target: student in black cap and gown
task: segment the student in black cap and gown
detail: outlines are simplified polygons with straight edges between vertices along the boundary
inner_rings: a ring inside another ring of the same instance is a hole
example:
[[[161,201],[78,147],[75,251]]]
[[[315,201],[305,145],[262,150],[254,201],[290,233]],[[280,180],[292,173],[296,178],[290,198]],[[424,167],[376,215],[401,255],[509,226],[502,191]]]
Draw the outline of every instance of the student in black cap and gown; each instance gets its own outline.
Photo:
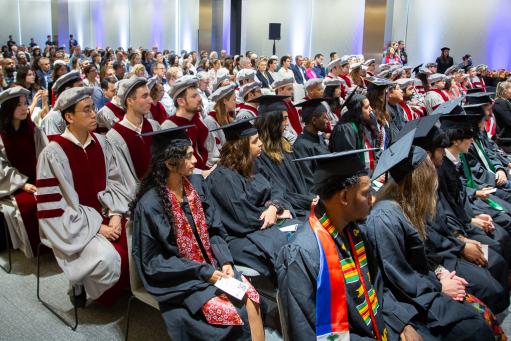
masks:
[[[371,173],[375,166],[375,152],[369,149],[377,146],[378,146],[378,134],[371,118],[371,113],[372,109],[369,101],[364,95],[351,93],[348,97],[346,101],[347,110],[333,129],[329,142],[329,148],[331,152],[336,152],[353,150],[358,149],[367,149],[369,150],[358,155],[363,159]]]
[[[274,264],[279,250],[288,241],[287,234],[278,229],[283,226],[292,218],[292,209],[290,204],[284,201],[282,192],[268,181],[262,174],[255,172],[255,163],[262,151],[262,143],[259,138],[256,128],[250,123],[251,119],[246,119],[220,127],[224,133],[226,141],[220,153],[220,159],[217,167],[206,179],[211,192],[212,203],[217,208],[224,226],[228,234],[227,241],[236,264],[245,265],[257,271],[263,276],[271,276],[275,278]]]
[[[369,247],[363,230],[359,228],[358,222],[364,220],[371,209],[372,199],[370,178],[359,154],[368,151],[364,149],[322,155],[296,160],[301,162],[314,160],[317,164],[314,189],[320,196],[319,204],[313,206],[306,222],[300,226],[288,245],[282,249],[278,263],[279,293],[288,327],[289,340],[397,340],[401,337],[407,340],[422,340],[415,328],[421,328],[420,333],[428,340],[435,340],[428,332],[413,322],[418,312],[412,305],[398,302],[388,290],[384,290],[380,271]]]
[[[449,56],[450,48],[444,46],[441,50],[441,56],[440,56],[436,59],[437,67],[437,72],[440,73],[445,73],[446,70],[450,67],[454,65],[454,63],[453,58]]]
[[[242,301],[227,295],[213,284],[222,278],[234,277],[248,284],[233,268],[233,260],[225,239],[226,233],[219,216],[208,200],[209,194],[201,175],[192,175],[196,161],[191,143],[186,134],[189,125],[149,133],[153,140],[151,169],[143,180],[136,198],[131,207],[133,215],[133,255],[139,275],[147,291],[157,299],[170,338],[174,340],[264,340],[264,333],[259,306],[259,295],[250,284]]]
[[[256,100],[260,105],[258,110],[260,115],[257,119],[255,123],[259,133],[259,137],[263,144],[263,152],[256,162],[257,170],[275,187],[284,194],[284,200],[291,204],[297,219],[303,220],[307,214],[314,196],[311,192],[302,173],[297,165],[291,161],[294,159],[290,143],[284,138],[283,134],[286,127],[289,123],[286,104],[282,101],[285,96],[278,96],[266,95],[260,97]]]
[[[325,141],[324,134],[328,122],[326,114],[327,110],[323,103],[324,99],[319,98],[302,102],[294,105],[303,109],[300,111],[301,119],[305,126],[302,132],[298,137],[293,145],[293,151],[296,158],[301,158],[329,153],[328,146]],[[302,172],[304,177],[307,182],[309,187],[313,185],[313,175],[316,168],[316,163],[312,161],[310,162],[303,162],[299,163]]]
[[[425,252],[426,229],[427,219],[434,216],[436,209],[436,192],[438,184],[435,166],[424,149],[411,145],[416,131],[412,130],[381,154],[377,168],[373,175],[373,179],[389,171],[392,179],[379,191],[376,202],[365,224],[365,229],[371,248],[375,252],[385,285],[394,294],[398,301],[412,305],[419,313],[418,320],[425,324],[433,335],[445,340],[471,340],[476,334],[479,340],[495,340],[492,331],[486,322],[465,299],[467,281],[456,276],[455,272],[439,271],[437,275],[430,269]]]
[[[493,312],[498,313],[509,306],[509,296],[507,280],[507,262],[495,251],[490,247],[488,251],[489,256],[486,260],[480,242],[467,238],[467,235],[463,229],[452,229],[452,225],[463,226],[458,217],[451,208],[447,200],[452,194],[450,190],[445,191],[446,186],[454,186],[460,181],[455,168],[447,170],[447,177],[454,173],[454,178],[450,179],[439,178],[439,188],[437,192],[437,200],[436,215],[434,219],[430,219],[427,224],[427,237],[425,244],[429,263],[435,268],[440,265],[450,271],[456,271],[457,275],[467,280],[469,284],[467,291],[485,302]],[[439,122],[440,114],[428,116],[409,122],[400,133],[403,136],[410,131],[416,128],[413,144],[425,149],[438,171],[443,165],[445,152],[444,148],[449,147],[449,139],[446,133],[441,130]]]

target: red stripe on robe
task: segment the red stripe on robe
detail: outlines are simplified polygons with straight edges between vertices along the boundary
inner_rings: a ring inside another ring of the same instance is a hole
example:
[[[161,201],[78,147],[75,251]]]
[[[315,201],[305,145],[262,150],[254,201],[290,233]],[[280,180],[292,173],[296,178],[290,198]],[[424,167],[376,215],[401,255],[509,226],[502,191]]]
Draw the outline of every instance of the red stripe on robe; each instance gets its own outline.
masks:
[[[241,103],[237,105],[237,109],[238,113],[241,109],[245,109],[250,111],[253,112],[256,117],[260,115],[259,114],[257,108],[250,106],[244,103]]]
[[[85,150],[59,135],[55,140],[62,148],[68,158],[71,170],[73,176],[74,188],[78,195],[80,204],[95,208],[101,215],[102,207],[98,199],[98,193],[106,188],[106,180],[107,174],[104,154],[101,146],[96,136],[92,135],[94,141],[87,146]],[[129,286],[128,258],[127,245],[125,226],[126,221],[124,219],[121,231],[121,236],[111,244],[119,254],[121,258],[121,273],[119,281],[96,300],[98,303],[110,306],[114,304],[122,294],[123,289]],[[110,219],[104,218],[102,223],[108,225]]]
[[[27,183],[35,184],[36,180],[36,171],[37,159],[34,132],[35,134],[35,125],[28,117],[20,126],[19,130],[9,133],[1,133],[2,140],[5,148],[7,158],[12,167],[16,168],[18,172],[28,177]],[[35,195],[19,188],[13,195],[19,210],[29,241],[34,254],[40,240],[39,235],[39,228],[37,216],[37,205]]]
[[[109,108],[114,114],[118,119],[120,121],[124,118],[125,112],[123,109],[114,104],[110,101],[105,104],[105,106]]]
[[[161,102],[157,102],[156,105],[152,104],[151,105],[150,111],[153,118],[155,120],[160,124],[162,124],[167,118],[167,113],[164,106],[163,106]]]
[[[208,152],[205,146],[205,143],[208,136],[209,131],[200,118],[200,113],[196,112],[191,120],[175,115],[170,116],[169,120],[176,124],[178,126],[183,126],[192,124],[196,126],[187,129],[187,134],[192,143],[194,151],[194,155],[197,159],[196,168],[203,170],[207,170],[208,168],[206,164],[208,159]]]
[[[139,180],[145,175],[149,167],[151,160],[151,149],[152,137],[148,136],[142,137],[136,132],[128,128],[117,122],[112,128],[118,132],[125,141],[129,151],[132,162],[135,168],[135,172]],[[148,120],[143,118],[142,133],[152,132],[153,128]]]
[[[285,99],[284,102],[287,108],[288,115],[289,121],[292,127],[297,134],[297,135],[301,134],[301,133],[303,129],[300,122],[300,117],[298,111],[289,99]]]

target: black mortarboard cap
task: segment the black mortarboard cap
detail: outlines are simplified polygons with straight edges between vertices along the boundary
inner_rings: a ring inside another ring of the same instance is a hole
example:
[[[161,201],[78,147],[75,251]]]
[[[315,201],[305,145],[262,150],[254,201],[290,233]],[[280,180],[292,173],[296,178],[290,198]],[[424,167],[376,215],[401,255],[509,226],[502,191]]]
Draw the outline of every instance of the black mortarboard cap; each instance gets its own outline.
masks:
[[[416,74],[419,73],[419,69],[421,68],[423,64],[421,64],[417,65],[416,67],[414,67],[412,71]]]
[[[470,88],[472,89],[467,89],[467,94],[471,94],[476,93],[483,92],[483,89],[481,88]]]
[[[413,144],[422,148],[428,151],[431,151],[437,148],[444,148],[448,147],[448,139],[444,132],[440,128],[440,124],[439,119],[441,115],[437,114],[423,117],[419,119],[410,121],[401,129],[395,139],[398,140],[412,130],[416,128]]]
[[[463,106],[463,109],[467,115],[473,114],[474,115],[479,115],[480,117],[481,118],[485,116],[484,108],[484,104],[487,104],[485,103],[478,103],[476,104],[471,104]]]
[[[317,167],[314,173],[314,184],[317,185],[322,183],[332,177],[341,177],[346,179],[356,174],[363,173],[367,171],[365,163],[360,154],[364,152],[367,152],[374,149],[359,149],[357,150],[352,150],[319,155],[293,160],[297,162],[310,161],[316,161]]]
[[[327,112],[327,108],[321,103],[326,99],[322,98],[314,98],[316,99],[312,99],[295,104],[296,107],[302,107],[301,113],[302,121],[307,122],[312,116],[322,114]]]
[[[442,115],[440,118],[441,126],[443,130],[455,129],[472,130],[477,126],[481,119],[481,114],[467,114],[465,115]]]
[[[459,97],[454,99],[447,102],[445,102],[439,105],[431,114],[431,115],[442,114],[440,115],[451,114],[459,114],[463,112],[461,105],[462,98],[460,97]]]
[[[449,50],[451,49],[448,47],[444,47],[440,49],[442,50],[440,51]]]
[[[225,137],[227,141],[232,141],[240,139],[241,137],[250,136],[257,134],[257,129],[249,122],[254,120],[254,118],[245,119],[241,120],[210,130],[211,131],[223,130]]]
[[[287,107],[283,101],[284,99],[289,98],[289,96],[275,95],[263,95],[251,101],[255,103],[259,103],[258,111],[261,115],[265,113],[271,111],[286,111]]]
[[[402,179],[414,169],[418,167],[427,157],[426,151],[420,147],[412,145],[416,131],[415,129],[409,132],[385,150],[383,152],[380,157],[372,178],[373,180],[376,179],[383,174],[389,172],[393,179],[397,182],[401,181]]]
[[[485,92],[478,92],[476,93],[471,93],[466,95],[467,104],[483,104],[492,103],[492,99],[493,98],[489,97],[495,93]]]
[[[140,134],[140,136],[145,137],[152,137],[152,153],[156,154],[165,150],[169,146],[172,141],[181,139],[184,140],[189,140],[186,129],[194,127],[194,125],[187,125],[183,126],[175,127],[172,128]]]

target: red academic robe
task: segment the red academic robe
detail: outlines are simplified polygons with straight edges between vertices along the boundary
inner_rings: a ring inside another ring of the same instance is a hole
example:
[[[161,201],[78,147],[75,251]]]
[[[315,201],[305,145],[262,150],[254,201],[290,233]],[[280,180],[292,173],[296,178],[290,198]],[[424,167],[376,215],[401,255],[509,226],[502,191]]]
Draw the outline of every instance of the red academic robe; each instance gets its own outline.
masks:
[[[162,124],[167,118],[167,114],[165,108],[161,103],[162,102],[157,102],[157,105],[151,104],[151,108],[150,111],[154,120],[155,120],[160,124]]]
[[[73,178],[74,188],[78,195],[80,204],[94,208],[101,214],[103,210],[102,206],[98,199],[98,193],[105,190],[107,177],[104,153],[100,144],[96,137],[92,134],[94,141],[90,144],[84,150],[62,136],[56,136],[53,140],[59,144],[68,158]],[[121,236],[115,241],[112,244],[121,257],[121,274],[118,282],[112,287],[103,293],[103,295],[96,300],[99,303],[109,306],[113,305],[121,295],[124,288],[129,287],[129,278],[128,253],[125,226],[126,220],[123,220]],[[105,216],[102,223],[108,225],[109,219]]]
[[[196,126],[187,129],[187,134],[191,141],[194,151],[194,155],[197,159],[196,168],[203,170],[207,170],[208,168],[206,164],[208,160],[208,152],[205,145],[206,140],[208,136],[209,130],[205,125],[200,118],[200,113],[196,112],[191,121],[185,118],[175,115],[169,117],[169,120],[176,124],[178,126],[183,126],[192,124]]]

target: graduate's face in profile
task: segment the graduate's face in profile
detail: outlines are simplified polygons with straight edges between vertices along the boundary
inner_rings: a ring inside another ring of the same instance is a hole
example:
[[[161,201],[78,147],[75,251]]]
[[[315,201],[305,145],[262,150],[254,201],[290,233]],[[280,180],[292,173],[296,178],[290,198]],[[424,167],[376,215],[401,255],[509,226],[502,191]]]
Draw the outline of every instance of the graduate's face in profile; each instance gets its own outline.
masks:
[[[85,131],[85,130],[90,132],[95,130],[97,126],[96,118],[96,114],[93,101],[91,97],[82,100],[76,104],[75,109],[73,114],[69,112],[65,114],[66,119],[75,131]]]
[[[370,115],[372,111],[369,100],[366,97],[362,102],[362,116],[364,121],[369,121],[370,119]]]
[[[284,96],[293,96],[293,85],[291,84],[284,86],[280,88],[279,89],[278,94]]]
[[[316,130],[323,132],[326,130],[327,124],[327,118],[326,113],[322,113],[322,114],[313,117],[312,120],[312,124]]]
[[[19,96],[19,101],[13,113],[13,120],[17,120],[21,121],[26,119],[28,114],[28,105],[27,100],[25,96]]]
[[[135,90],[134,95],[127,98],[127,105],[136,113],[141,114],[145,114],[149,112],[151,107],[152,99],[150,96],[148,87],[145,85],[139,87]]]
[[[192,146],[188,146],[187,149],[186,154],[184,159],[177,168],[177,172],[182,176],[189,176],[193,174],[193,171],[195,167],[197,160],[194,155]],[[172,172],[172,167],[167,166]]]
[[[436,148],[432,153],[428,151],[428,155],[432,161],[436,168],[440,168],[442,164],[444,156],[445,156],[445,149],[443,148]]]
[[[460,153],[468,153],[470,147],[473,142],[473,138],[468,139],[458,140],[457,140],[453,142],[453,145],[458,149]]]
[[[202,108],[202,100],[196,88],[187,88],[186,91],[185,97],[183,98],[185,110],[188,112],[196,112],[201,110]]]
[[[281,125],[281,132],[284,132],[285,130],[289,125],[289,119],[287,110],[282,112],[283,116],[283,119]]]
[[[262,143],[260,139],[258,134],[252,136],[250,136],[249,143],[250,152],[250,156],[254,159],[257,157],[259,157],[262,151]]]
[[[347,190],[347,211],[353,215],[351,220],[354,221],[364,220],[369,213],[372,206],[371,183],[369,176],[361,176],[359,183],[348,189]]]

